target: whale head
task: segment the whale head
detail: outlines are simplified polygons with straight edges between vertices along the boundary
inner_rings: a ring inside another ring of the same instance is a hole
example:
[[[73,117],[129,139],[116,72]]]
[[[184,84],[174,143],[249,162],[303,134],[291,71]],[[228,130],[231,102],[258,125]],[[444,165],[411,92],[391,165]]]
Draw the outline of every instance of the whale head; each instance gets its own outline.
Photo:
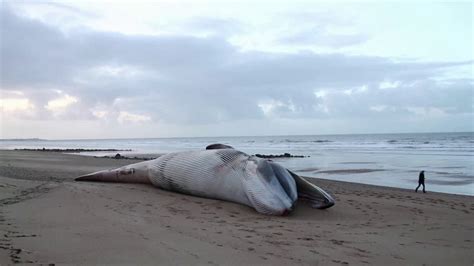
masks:
[[[276,164],[254,156],[250,156],[246,166],[244,175],[243,182],[248,199],[250,203],[258,212],[271,215],[285,215],[292,211],[297,199],[297,193],[295,181],[291,176],[284,168]]]

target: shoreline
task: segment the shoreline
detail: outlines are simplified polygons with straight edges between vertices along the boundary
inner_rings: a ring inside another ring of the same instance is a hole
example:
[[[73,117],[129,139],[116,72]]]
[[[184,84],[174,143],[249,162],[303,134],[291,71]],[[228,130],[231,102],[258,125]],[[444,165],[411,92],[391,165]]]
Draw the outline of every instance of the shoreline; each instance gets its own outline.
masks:
[[[164,154],[165,153],[153,153],[135,152],[132,150],[98,149],[92,152],[87,151],[77,152],[69,152],[70,149],[56,149],[47,151],[43,151],[40,149],[0,149],[0,152],[18,151],[35,152],[39,153],[48,152],[52,152],[67,155],[71,155],[96,158],[101,159],[125,160],[128,163],[117,163],[120,165],[125,165],[147,160],[155,159]],[[315,167],[310,167],[310,168],[299,170],[291,170],[308,179],[325,180],[336,182],[341,182],[358,185],[357,184],[386,188],[401,189],[407,191],[414,191],[417,185],[415,176],[413,179],[413,189],[394,185],[393,186],[376,184],[367,182],[357,182],[344,180],[340,180],[328,178],[328,175],[341,174],[344,176],[352,174],[382,172],[388,171],[384,169],[366,169],[368,168],[352,169],[322,170]],[[430,183],[427,183],[427,189],[428,193],[438,193],[452,195],[456,195],[474,197],[474,191],[471,195],[460,192],[458,193],[454,192],[434,191],[430,191]],[[306,172],[312,172],[320,177],[305,175]],[[104,151],[114,151],[111,153],[102,153]],[[457,184],[455,180],[452,184]],[[101,153],[99,155],[94,153]]]
[[[63,152],[62,154],[67,155],[78,156],[91,157],[97,159],[118,160],[117,167],[143,161],[156,159],[163,154],[145,153],[138,153],[132,157],[126,156],[121,156],[120,158],[116,158],[113,156],[98,156],[88,155],[77,153],[73,153]],[[368,188],[372,187],[380,189],[396,190],[408,192],[413,192],[415,189],[410,189],[392,186],[387,186],[372,184],[362,183],[324,178],[313,177],[302,174],[301,176],[311,181],[312,180],[315,182],[323,182],[347,184],[351,186],[358,186],[361,188],[367,187]],[[474,199],[474,195],[459,194],[446,192],[430,191],[428,189],[428,193],[442,194],[447,195],[469,197]],[[343,171],[348,174],[351,170],[351,169],[347,170],[333,170],[323,171],[323,173],[331,171]],[[43,152],[41,151],[36,151],[28,150],[28,152]],[[155,157],[144,157],[147,155],[152,155]],[[7,150],[0,149],[0,152],[5,151],[11,151]],[[358,173],[357,169],[352,173]],[[13,150],[16,151],[26,151],[24,150]],[[375,172],[384,170],[374,170]],[[50,152],[56,152],[55,150]]]
[[[474,261],[474,228],[472,224],[474,209],[474,196],[429,192],[425,194],[404,189],[322,179],[309,179],[335,196],[336,206],[326,210],[315,210],[300,202],[290,215],[281,217],[260,215],[248,207],[233,203],[190,196],[166,191],[144,184],[74,182],[73,178],[79,175],[131,163],[135,160],[121,160],[57,153],[0,150],[0,233],[5,237],[0,242],[0,264],[23,263],[107,264],[127,263],[148,264],[159,262],[163,264],[248,264],[271,265],[293,264],[312,265],[374,265],[426,264],[431,265],[471,265]]]

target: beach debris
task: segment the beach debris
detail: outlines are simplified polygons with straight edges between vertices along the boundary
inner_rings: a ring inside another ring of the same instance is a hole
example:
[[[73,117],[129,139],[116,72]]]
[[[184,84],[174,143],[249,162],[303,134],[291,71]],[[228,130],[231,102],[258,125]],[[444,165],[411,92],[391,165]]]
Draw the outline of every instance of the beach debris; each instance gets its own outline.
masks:
[[[112,159],[129,160],[140,160],[144,161],[151,160],[158,158],[160,156],[152,157],[148,157],[130,156],[126,156],[119,154],[114,155],[116,156],[94,156],[94,158],[103,158]],[[118,156],[119,155],[121,156]]]
[[[256,157],[268,159],[277,158],[304,158],[309,157],[311,156],[297,155],[293,155],[289,153],[286,153],[282,154],[276,154],[278,155],[271,154],[267,155],[263,154],[255,154]]]

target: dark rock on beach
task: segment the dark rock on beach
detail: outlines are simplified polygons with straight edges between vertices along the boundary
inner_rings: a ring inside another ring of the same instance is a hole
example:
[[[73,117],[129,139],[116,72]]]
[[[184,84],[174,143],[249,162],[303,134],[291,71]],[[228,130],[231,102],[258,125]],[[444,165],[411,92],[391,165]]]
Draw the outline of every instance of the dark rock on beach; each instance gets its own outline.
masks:
[[[310,156],[298,155],[292,155],[289,153],[286,153],[282,154],[276,154],[278,155],[271,154],[267,155],[263,154],[255,154],[256,157],[268,159],[277,158],[303,158],[308,157]]]
[[[121,160],[141,160],[143,161],[156,159],[158,157],[144,157],[134,156],[132,157],[124,156],[119,153],[118,153],[114,156],[94,156],[94,158],[105,158]]]

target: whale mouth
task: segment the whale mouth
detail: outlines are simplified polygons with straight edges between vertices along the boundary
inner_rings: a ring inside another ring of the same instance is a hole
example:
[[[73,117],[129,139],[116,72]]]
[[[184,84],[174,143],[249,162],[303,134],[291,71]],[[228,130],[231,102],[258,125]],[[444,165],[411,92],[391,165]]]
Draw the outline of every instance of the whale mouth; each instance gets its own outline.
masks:
[[[311,183],[305,179],[294,173],[288,170],[287,170],[289,174],[293,177],[296,183],[298,190],[298,199],[306,202],[310,203],[312,208],[320,209],[324,209],[329,208],[335,205],[335,201],[331,195],[319,187]]]
[[[287,169],[276,163],[269,161],[268,161],[277,179],[289,198],[294,202],[296,201],[298,197],[298,193],[296,183],[293,177],[289,172]]]
[[[244,183],[246,187],[247,196],[250,203],[258,212],[271,215],[285,215],[291,212],[295,205],[297,198],[296,183],[288,172],[285,176],[286,169],[276,164],[271,163],[266,160],[261,159],[252,156],[249,160],[247,169],[247,178],[245,178]]]
[[[321,209],[329,208],[335,204],[335,201],[331,195],[322,189],[276,163],[260,159],[260,160],[250,157],[249,162],[252,167],[248,167],[252,173],[244,182],[246,188],[247,196],[251,205],[259,212],[272,215],[286,215],[290,213],[296,205],[297,199],[309,203],[312,208]]]

